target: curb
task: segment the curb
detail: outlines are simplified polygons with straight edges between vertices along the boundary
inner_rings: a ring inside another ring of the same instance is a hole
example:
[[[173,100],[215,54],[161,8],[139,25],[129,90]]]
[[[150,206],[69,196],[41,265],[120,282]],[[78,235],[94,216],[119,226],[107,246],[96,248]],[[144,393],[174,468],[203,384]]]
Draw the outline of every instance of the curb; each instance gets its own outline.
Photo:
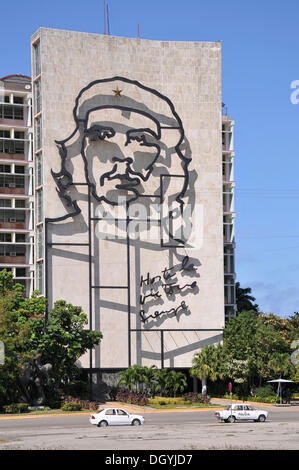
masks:
[[[156,413],[179,412],[195,412],[221,410],[226,405],[209,408],[186,408],[160,409],[146,409],[140,408],[133,406],[128,405],[130,404],[116,403],[115,402],[112,404],[104,404],[102,408],[113,407],[119,407],[128,410],[138,411],[144,413]],[[95,411],[77,412],[62,413],[52,414],[43,414],[29,415],[23,414],[16,416],[0,416],[0,420],[15,419],[45,418],[49,417],[64,416],[73,416],[75,415],[80,416],[89,415],[97,412]]]

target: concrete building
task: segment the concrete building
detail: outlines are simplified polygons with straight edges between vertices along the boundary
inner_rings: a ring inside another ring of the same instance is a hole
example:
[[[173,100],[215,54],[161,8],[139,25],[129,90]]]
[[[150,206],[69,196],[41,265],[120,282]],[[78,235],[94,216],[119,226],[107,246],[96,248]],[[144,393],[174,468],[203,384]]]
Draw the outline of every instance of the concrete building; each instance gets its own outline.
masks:
[[[93,371],[95,382],[112,373],[136,363],[161,367],[189,369],[194,353],[204,346],[221,341],[225,320],[235,312],[233,252],[234,248],[233,219],[233,121],[227,116],[222,116],[221,63],[221,44],[217,42],[172,42],[137,39],[41,28],[32,37],[34,149],[35,163],[36,287],[48,297],[50,307],[60,298],[81,306],[88,315],[90,328],[102,331],[103,339],[98,347],[80,360],[80,365]]]
[[[25,285],[27,295],[31,294],[34,284],[34,231],[33,208],[34,201],[33,192],[33,158],[32,147],[33,143],[31,107],[32,92],[31,87],[31,77],[23,75],[11,75],[0,78],[0,270],[12,271],[15,281]]]

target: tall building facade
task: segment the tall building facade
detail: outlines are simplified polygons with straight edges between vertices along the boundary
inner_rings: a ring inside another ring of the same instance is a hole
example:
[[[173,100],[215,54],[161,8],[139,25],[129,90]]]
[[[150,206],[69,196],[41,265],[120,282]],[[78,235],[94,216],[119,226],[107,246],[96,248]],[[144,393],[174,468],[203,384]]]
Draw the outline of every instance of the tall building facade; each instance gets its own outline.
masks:
[[[181,369],[190,367],[194,353],[207,344],[221,342],[225,320],[235,313],[234,270],[233,121],[222,113],[221,70],[221,44],[217,42],[172,42],[135,39],[42,28],[32,36],[32,67],[35,179],[34,187],[36,248],[35,252],[36,288],[48,298],[50,309],[59,298],[81,306],[88,316],[88,327],[103,332],[101,344],[80,360],[80,365],[98,374],[116,371],[136,363]]]
[[[34,207],[33,184],[33,150],[32,109],[31,104],[32,98],[31,77],[23,75],[11,75],[0,78],[0,270],[5,269],[12,272],[14,280],[25,286],[27,295],[30,295],[34,287]]]

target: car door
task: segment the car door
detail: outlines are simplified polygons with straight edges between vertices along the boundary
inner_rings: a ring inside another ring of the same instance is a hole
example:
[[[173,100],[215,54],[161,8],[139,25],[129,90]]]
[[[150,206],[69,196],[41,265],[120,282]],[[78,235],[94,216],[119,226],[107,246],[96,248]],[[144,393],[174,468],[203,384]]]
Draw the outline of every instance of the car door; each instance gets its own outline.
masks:
[[[126,425],[130,424],[130,419],[129,414],[125,411],[121,409],[116,409],[117,423],[117,424],[122,425]]]
[[[236,417],[237,420],[243,420],[245,416],[244,415],[244,406],[242,405],[237,405],[235,408],[235,413],[234,413]]]
[[[117,421],[117,417],[116,410],[114,409],[107,409],[105,412],[105,419],[108,423],[108,425],[114,425],[118,424]]]
[[[249,405],[245,406],[244,407],[244,411],[245,419],[252,420],[256,419],[256,413],[253,407]]]

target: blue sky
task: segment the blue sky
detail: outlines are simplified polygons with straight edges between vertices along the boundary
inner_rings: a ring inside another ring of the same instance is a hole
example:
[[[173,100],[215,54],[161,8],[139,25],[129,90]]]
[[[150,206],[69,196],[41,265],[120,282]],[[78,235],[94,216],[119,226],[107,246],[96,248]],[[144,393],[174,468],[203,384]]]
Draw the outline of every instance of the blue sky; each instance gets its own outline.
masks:
[[[262,311],[271,312],[284,316],[299,310],[299,225],[298,214],[299,192],[299,106],[291,103],[291,83],[299,78],[299,35],[298,28],[299,0],[252,0],[248,2],[237,0],[215,0],[211,2],[196,0],[108,0],[110,16],[110,33],[114,35],[136,37],[139,23],[141,38],[163,40],[222,41],[223,53],[223,100],[236,123],[235,132],[236,226],[236,263],[237,279],[243,287],[250,287]],[[42,0],[31,0],[15,2],[3,2],[1,9],[1,27],[0,32],[1,54],[0,76],[15,73],[30,74],[30,36],[41,26],[99,33],[103,33],[103,0]]]

